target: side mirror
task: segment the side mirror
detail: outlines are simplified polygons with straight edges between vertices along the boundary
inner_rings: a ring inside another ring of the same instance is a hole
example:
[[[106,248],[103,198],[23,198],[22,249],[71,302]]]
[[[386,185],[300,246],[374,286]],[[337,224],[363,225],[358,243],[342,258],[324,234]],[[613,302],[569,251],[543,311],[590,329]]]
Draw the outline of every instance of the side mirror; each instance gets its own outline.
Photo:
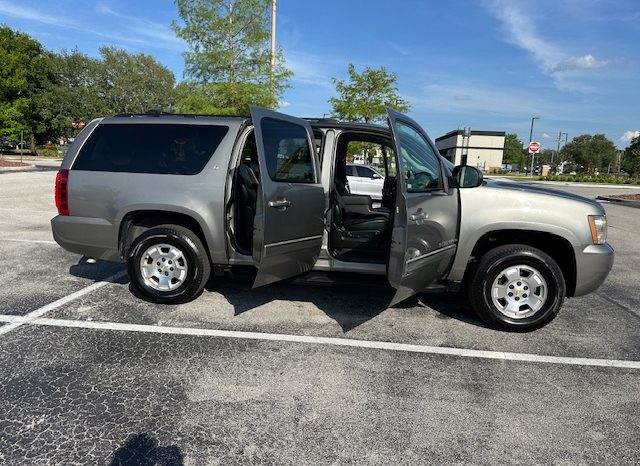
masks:
[[[478,168],[470,166],[457,166],[453,168],[452,176],[457,183],[457,187],[462,188],[470,188],[477,187],[481,185],[483,181],[483,174]]]

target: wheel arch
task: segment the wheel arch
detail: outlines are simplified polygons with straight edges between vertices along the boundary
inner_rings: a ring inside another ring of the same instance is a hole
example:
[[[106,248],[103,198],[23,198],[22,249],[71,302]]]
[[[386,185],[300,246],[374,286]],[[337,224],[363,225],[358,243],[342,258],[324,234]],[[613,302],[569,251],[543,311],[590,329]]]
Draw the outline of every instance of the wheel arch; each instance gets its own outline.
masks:
[[[181,226],[194,232],[202,242],[206,251],[210,264],[211,262],[211,255],[208,238],[201,224],[195,217],[188,214],[173,211],[153,210],[135,210],[125,214],[120,222],[118,241],[118,248],[121,258],[126,259],[126,255],[130,246],[137,237],[145,231],[151,228],[161,225],[169,224]]]
[[[499,246],[514,244],[520,244],[534,247],[544,252],[556,261],[562,272],[565,280],[567,297],[573,297],[576,287],[576,259],[574,249],[570,242],[564,237],[552,233],[530,230],[494,230],[484,234],[475,242],[463,280],[463,285],[467,283],[471,277],[478,261],[485,253]]]

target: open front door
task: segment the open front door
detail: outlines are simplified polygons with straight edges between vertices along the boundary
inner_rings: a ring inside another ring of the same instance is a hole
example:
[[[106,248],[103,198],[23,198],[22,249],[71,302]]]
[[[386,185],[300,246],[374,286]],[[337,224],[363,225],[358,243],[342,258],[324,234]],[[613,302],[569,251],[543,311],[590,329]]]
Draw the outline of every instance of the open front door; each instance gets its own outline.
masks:
[[[442,277],[447,270],[456,250],[458,217],[459,213],[458,190],[448,188],[445,169],[434,145],[419,125],[410,118],[387,107],[389,125],[393,134],[399,170],[397,177],[397,193],[391,244],[387,274],[390,284],[398,289],[390,305],[398,303],[427,287],[430,283]]]
[[[306,121],[259,107],[251,106],[251,114],[255,130],[260,171],[260,182],[254,223],[253,244],[253,256],[258,272],[253,286],[257,287],[294,276],[312,269],[319,255],[322,244],[324,225],[325,194],[320,180],[319,163],[311,127]]]

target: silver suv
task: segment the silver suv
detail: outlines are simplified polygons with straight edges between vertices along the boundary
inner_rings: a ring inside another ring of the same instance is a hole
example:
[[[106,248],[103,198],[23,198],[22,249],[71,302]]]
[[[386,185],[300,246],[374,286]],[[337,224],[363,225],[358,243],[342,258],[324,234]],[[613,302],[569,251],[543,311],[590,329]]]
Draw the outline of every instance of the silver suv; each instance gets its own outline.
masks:
[[[257,269],[254,286],[261,286],[314,270],[386,275],[396,292],[390,306],[432,286],[466,291],[474,309],[489,324],[518,329],[538,327],[552,320],[566,298],[592,292],[604,281],[613,263],[613,250],[606,242],[606,215],[601,205],[583,197],[515,183],[487,180],[474,167],[454,167],[441,157],[422,127],[406,116],[388,109],[388,127],[323,120],[304,120],[253,106],[250,118],[160,114],[122,115],[92,121],[69,148],[56,181],[56,199],[59,215],[52,219],[53,237],[66,250],[105,260],[126,261],[132,285],[147,299],[161,303],[176,303],[194,299],[204,289],[212,270],[223,273],[236,266],[251,266]],[[347,148],[350,143],[376,143],[385,165],[381,200],[374,204],[370,196],[350,193],[347,181]]]

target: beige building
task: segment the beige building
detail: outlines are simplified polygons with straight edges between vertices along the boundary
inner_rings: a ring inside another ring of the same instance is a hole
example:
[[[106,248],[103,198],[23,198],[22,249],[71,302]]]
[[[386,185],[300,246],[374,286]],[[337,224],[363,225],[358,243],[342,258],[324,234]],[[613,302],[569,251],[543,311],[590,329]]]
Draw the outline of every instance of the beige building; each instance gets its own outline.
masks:
[[[468,131],[457,129],[435,139],[436,146],[442,155],[456,165],[465,165],[474,166],[486,172],[498,170],[502,167],[502,163],[504,150],[505,132],[495,131],[478,131],[474,130]]]

